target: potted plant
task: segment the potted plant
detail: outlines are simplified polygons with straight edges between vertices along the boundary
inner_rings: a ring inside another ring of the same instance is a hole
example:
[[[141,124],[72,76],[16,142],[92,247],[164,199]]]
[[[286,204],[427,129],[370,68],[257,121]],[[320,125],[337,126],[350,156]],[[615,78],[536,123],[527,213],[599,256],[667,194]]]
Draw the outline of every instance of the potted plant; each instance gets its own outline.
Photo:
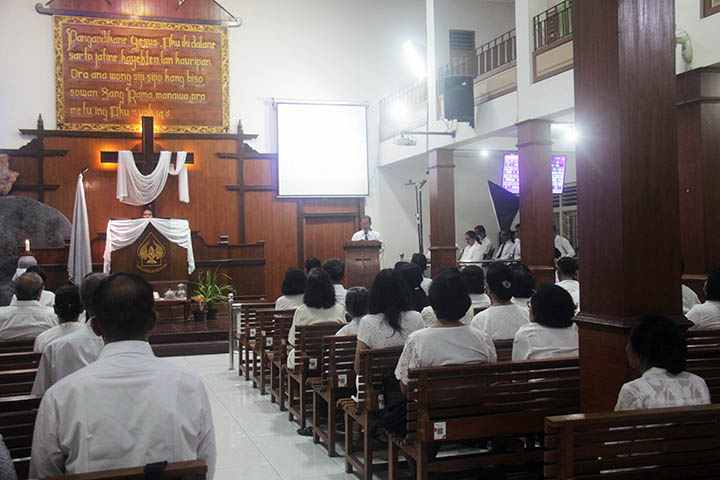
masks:
[[[201,272],[198,276],[198,282],[192,282],[197,286],[190,300],[197,302],[198,308],[194,313],[196,321],[212,320],[216,319],[217,311],[215,307],[216,303],[227,302],[227,293],[235,293],[234,287],[229,284],[220,284],[218,281],[218,266],[213,273],[212,271]],[[231,281],[231,278],[227,275],[223,273],[219,274]]]

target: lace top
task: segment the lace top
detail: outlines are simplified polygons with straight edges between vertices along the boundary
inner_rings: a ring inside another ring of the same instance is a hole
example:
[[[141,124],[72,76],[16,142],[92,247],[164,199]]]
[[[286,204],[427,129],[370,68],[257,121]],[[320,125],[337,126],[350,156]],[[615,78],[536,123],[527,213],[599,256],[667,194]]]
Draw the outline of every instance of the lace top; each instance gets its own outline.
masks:
[[[388,323],[383,314],[373,314],[367,315],[362,318],[358,332],[358,339],[373,349],[388,348],[404,345],[409,335],[415,331],[425,327],[420,313],[413,311],[401,312],[400,321],[401,330],[394,331]]]
[[[653,367],[643,373],[640,378],[624,384],[619,394],[617,403],[614,411],[643,409],[710,404],[711,402],[709,390],[704,380],[700,377],[688,372],[682,372],[677,375],[670,374],[667,370],[661,368]]]

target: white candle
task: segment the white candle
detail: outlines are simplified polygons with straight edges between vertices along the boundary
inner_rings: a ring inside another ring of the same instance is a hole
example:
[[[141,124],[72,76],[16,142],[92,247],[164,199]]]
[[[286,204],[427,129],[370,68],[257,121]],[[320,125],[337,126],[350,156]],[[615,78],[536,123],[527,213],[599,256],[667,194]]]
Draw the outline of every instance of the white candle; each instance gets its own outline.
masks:
[[[30,252],[30,243],[29,239],[25,239],[25,250],[26,252]]]

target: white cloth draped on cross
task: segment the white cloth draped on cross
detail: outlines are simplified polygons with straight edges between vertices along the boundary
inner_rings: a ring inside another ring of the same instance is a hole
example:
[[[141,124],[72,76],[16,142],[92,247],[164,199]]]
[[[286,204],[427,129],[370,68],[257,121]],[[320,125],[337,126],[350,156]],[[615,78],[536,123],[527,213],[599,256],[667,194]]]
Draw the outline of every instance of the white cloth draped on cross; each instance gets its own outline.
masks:
[[[163,191],[168,175],[178,176],[179,201],[189,204],[188,172],[185,162],[187,152],[182,151],[177,152],[177,161],[174,168],[170,163],[172,152],[162,151],[157,165],[151,174],[144,175],[139,171],[135,163],[132,152],[125,150],[118,153],[117,184],[117,199],[124,203],[139,206],[148,204],[155,200]]]

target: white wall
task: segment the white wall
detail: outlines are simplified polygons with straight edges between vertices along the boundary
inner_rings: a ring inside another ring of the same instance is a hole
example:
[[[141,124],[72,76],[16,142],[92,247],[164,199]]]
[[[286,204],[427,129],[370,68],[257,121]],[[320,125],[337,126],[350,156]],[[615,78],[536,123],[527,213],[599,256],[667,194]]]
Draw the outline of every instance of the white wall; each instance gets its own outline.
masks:
[[[677,29],[687,31],[691,38],[693,49],[693,60],[691,64],[685,63],[681,56],[681,48],[677,46],[676,59],[676,69],[678,73],[714,64],[720,62],[720,50],[717,45],[720,40],[720,13],[705,18],[701,18],[702,12],[701,2],[693,0],[676,0],[675,8]]]

